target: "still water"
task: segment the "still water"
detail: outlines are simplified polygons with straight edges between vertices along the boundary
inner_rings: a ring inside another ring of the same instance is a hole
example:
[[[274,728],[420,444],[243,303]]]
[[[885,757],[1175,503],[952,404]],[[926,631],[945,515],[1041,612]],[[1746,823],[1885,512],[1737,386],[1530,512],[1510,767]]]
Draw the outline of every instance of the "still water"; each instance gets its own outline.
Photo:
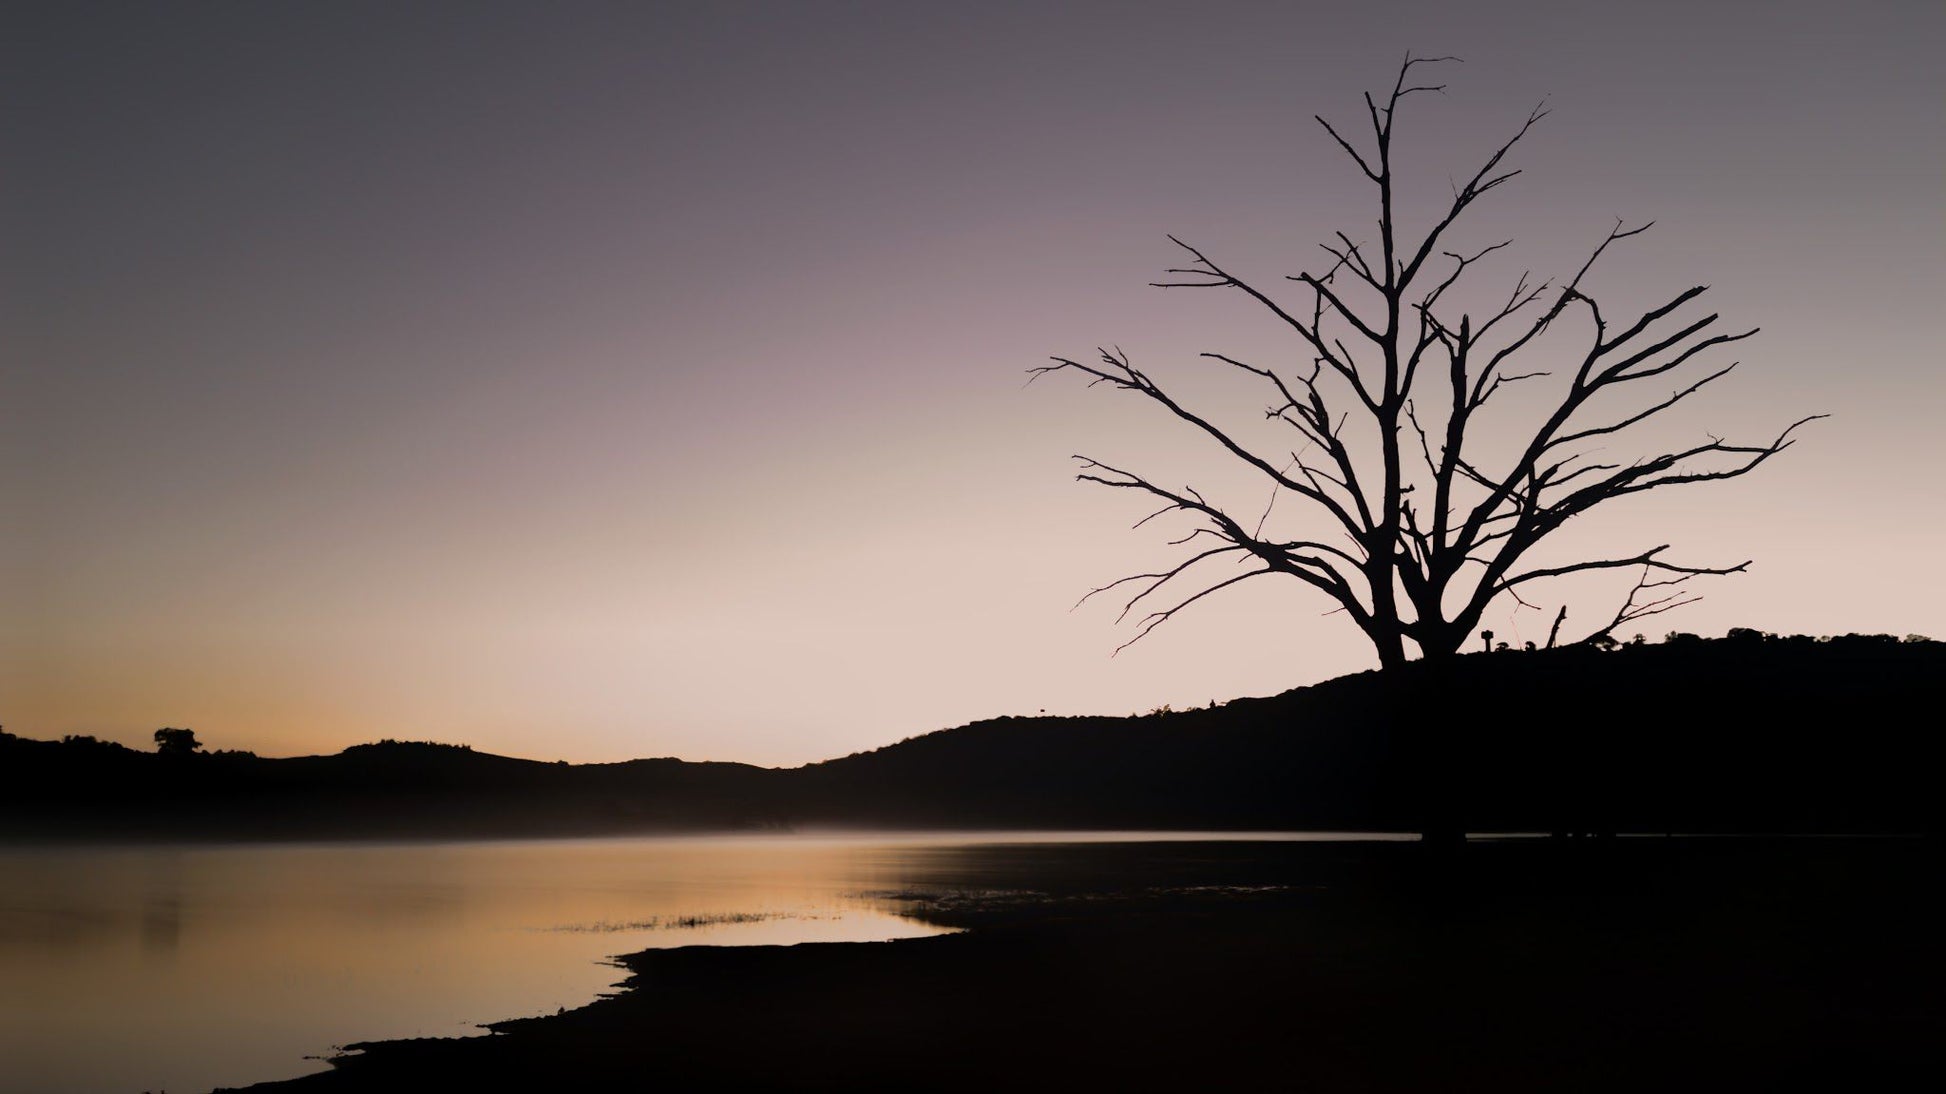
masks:
[[[623,976],[603,959],[651,947],[875,940],[936,934],[941,929],[900,915],[884,894],[913,884],[955,849],[993,843],[1171,839],[1157,834],[743,836],[363,845],[178,845],[0,848],[0,1092],[200,1091],[315,1072],[335,1044],[405,1037],[477,1035],[477,1023],[583,1006]]]

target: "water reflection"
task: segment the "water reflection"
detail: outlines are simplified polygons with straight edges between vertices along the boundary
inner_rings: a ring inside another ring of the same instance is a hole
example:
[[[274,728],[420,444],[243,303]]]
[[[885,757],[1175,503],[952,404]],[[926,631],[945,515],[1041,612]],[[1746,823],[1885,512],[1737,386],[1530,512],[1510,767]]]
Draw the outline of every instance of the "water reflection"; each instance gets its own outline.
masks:
[[[620,976],[604,957],[659,946],[873,940],[938,933],[942,929],[896,913],[911,906],[877,895],[932,884],[969,869],[968,850],[993,838],[930,836],[734,837],[352,846],[348,845],[0,848],[0,1091],[202,1090],[303,1074],[336,1042],[477,1033],[475,1023],[583,1005]],[[987,847],[995,867],[1021,872],[1018,853]]]
[[[151,896],[143,907],[141,929],[142,949],[152,955],[172,955],[180,946],[182,926],[182,906],[178,896],[171,894],[166,896]]]

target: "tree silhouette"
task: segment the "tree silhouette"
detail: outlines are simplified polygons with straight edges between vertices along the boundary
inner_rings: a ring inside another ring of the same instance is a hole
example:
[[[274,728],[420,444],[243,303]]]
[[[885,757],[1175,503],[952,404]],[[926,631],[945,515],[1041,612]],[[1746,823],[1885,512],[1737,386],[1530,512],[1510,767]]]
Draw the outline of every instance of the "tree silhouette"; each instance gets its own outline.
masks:
[[[155,731],[153,737],[160,755],[186,756],[194,753],[203,746],[195,737],[193,730],[186,728],[171,728],[165,727]]]
[[[1737,367],[1735,361],[1695,378],[1670,376],[1705,352],[1756,334],[1711,332],[1718,316],[1670,319],[1708,288],[1691,287],[1624,322],[1612,321],[1582,283],[1609,246],[1647,230],[1617,223],[1564,285],[1519,278],[1498,305],[1475,315],[1448,301],[1477,262],[1511,245],[1510,239],[1467,252],[1448,248],[1448,232],[1474,202],[1522,172],[1502,166],[1508,154],[1549,112],[1538,106],[1462,185],[1423,235],[1407,239],[1395,211],[1394,121],[1402,101],[1445,86],[1413,82],[1419,67],[1455,59],[1407,57],[1389,94],[1364,96],[1370,130],[1362,148],[1319,115],[1317,122],[1378,192],[1377,246],[1342,232],[1321,245],[1332,261],[1323,271],[1286,278],[1301,287],[1302,305],[1288,305],[1173,235],[1187,259],[1155,287],[1228,289],[1243,293],[1296,336],[1304,367],[1265,367],[1214,351],[1200,357],[1256,377],[1270,397],[1266,415],[1295,433],[1278,455],[1178,400],[1119,349],[1099,349],[1099,363],[1056,357],[1032,374],[1072,371],[1155,402],[1271,482],[1272,506],[1286,494],[1301,499],[1321,532],[1283,539],[1188,487],[1168,489],[1141,475],[1081,455],[1079,480],[1150,495],[1165,505],[1142,522],[1176,511],[1198,518],[1198,527],[1174,543],[1204,548],[1165,570],[1126,576],[1083,597],[1132,588],[1121,618],[1150,605],[1129,645],[1204,597],[1262,574],[1288,574],[1322,592],[1365,633],[1386,668],[1407,661],[1409,641],[1427,660],[1454,656],[1496,598],[1521,598],[1534,582],[1586,571],[1636,568],[1641,573],[1619,611],[1580,641],[1604,637],[1625,623],[1694,602],[1690,579],[1742,571],[1749,565],[1686,565],[1664,557],[1669,545],[1557,564],[1521,563],[1531,550],[1572,518],[1599,504],[1662,487],[1736,478],[1789,446],[1804,417],[1766,443],[1734,444],[1717,438],[1625,462],[1601,462],[1594,454],[1621,433],[1687,399]],[[1516,434],[1510,455],[1484,451],[1505,445],[1506,425],[1481,426],[1483,408],[1512,386],[1552,376],[1558,390]],[[1598,395],[1646,390],[1668,375],[1669,389],[1619,408]],[[1218,560],[1249,564],[1249,569],[1209,577]],[[1547,645],[1558,643],[1566,606],[1555,617]]]

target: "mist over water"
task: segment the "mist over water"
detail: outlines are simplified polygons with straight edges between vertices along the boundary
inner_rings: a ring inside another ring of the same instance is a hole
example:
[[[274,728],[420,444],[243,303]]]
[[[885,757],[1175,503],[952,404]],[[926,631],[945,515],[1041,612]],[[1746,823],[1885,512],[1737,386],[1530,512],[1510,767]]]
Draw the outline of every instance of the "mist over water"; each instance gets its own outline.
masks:
[[[951,877],[963,853],[982,844],[1187,838],[1153,834],[879,834],[358,845],[198,845],[9,847],[0,857],[0,1092],[206,1090],[309,1073],[334,1046],[363,1040],[477,1035],[476,1024],[582,1006],[622,978],[604,958],[652,947],[879,940],[941,933],[941,928],[898,915],[885,894]]]
[[[898,884],[898,850],[852,841],[696,839],[345,846],[196,846],[0,851],[0,873],[9,878],[0,911],[0,1090],[21,1091],[201,1090],[308,1073],[335,1044],[399,1037],[475,1035],[478,1023],[584,1005],[622,976],[602,960],[619,953],[659,946],[879,939],[935,933],[935,928],[897,917],[854,894]]]

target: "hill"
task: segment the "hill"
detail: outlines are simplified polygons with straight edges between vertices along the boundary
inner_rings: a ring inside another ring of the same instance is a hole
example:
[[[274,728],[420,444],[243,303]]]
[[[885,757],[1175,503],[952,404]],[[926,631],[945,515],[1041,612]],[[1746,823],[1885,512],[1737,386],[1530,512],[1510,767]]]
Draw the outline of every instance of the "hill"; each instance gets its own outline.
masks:
[[[1442,823],[1474,831],[1659,831],[1942,832],[1938,771],[1946,752],[1932,726],[1946,666],[1946,643],[1865,635],[1816,640],[1739,631],[1720,641],[1678,636],[1663,644],[1476,654],[1387,674],[1361,673],[1267,698],[1137,717],[1000,718],[920,736],[872,751],[791,770],[661,759],[584,766],[511,759],[455,746],[391,742],[353,747],[335,756],[268,760],[240,753],[160,756],[78,737],[60,743],[0,736],[0,833],[14,836],[299,837],[551,835],[815,825],[1114,828],[1419,830]]]
[[[1714,642],[1681,635],[1664,644],[1473,654],[1442,664],[1413,663],[1397,674],[1363,673],[1266,698],[1134,718],[1004,718],[948,730],[808,768],[793,786],[804,817],[902,823],[1418,830],[1443,809],[1470,831],[1938,831],[1941,743],[1931,727],[1946,666],[1946,644],[1875,637],[1783,638],[1745,631]]]
[[[145,753],[82,737],[55,742],[0,736],[0,835],[35,838],[247,838],[517,837],[657,830],[738,829],[766,823],[768,788],[784,773],[742,764],[646,759],[621,763],[573,765],[502,757],[452,745],[390,741],[355,746],[335,755],[272,759],[241,753],[170,755]]]

